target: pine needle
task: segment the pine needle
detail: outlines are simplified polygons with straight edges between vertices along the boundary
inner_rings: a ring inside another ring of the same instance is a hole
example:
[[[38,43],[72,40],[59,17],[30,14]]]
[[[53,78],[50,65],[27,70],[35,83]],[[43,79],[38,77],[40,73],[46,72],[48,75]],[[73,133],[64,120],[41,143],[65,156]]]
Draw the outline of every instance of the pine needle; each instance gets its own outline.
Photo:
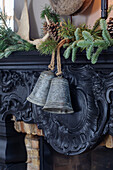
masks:
[[[42,54],[49,55],[53,54],[52,53],[56,48],[58,44],[55,40],[51,39],[47,39],[46,41],[42,42],[40,46],[38,48],[41,53]]]
[[[47,18],[55,23],[58,22],[60,22],[60,16],[54,12],[50,6],[46,5],[45,6],[41,13],[40,17],[43,19],[45,19],[45,14],[47,17]]]

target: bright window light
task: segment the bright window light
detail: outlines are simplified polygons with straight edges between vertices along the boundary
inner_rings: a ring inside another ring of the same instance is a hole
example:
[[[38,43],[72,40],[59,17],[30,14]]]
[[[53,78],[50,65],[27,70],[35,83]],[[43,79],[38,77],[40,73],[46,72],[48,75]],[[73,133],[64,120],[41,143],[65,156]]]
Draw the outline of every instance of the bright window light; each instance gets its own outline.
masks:
[[[5,12],[8,17],[7,20],[7,24],[9,28],[10,26],[13,31],[14,26],[14,18],[13,20],[14,14],[14,0],[0,0],[0,8],[2,11],[2,12],[6,11]]]

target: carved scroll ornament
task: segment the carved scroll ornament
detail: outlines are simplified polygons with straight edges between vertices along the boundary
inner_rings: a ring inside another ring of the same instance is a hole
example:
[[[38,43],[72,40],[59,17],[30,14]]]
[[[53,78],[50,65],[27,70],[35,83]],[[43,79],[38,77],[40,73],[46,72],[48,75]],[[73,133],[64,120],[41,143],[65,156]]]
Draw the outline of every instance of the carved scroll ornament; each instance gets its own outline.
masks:
[[[79,154],[92,148],[101,140],[101,137],[107,133],[113,134],[113,106],[112,102],[113,96],[112,97],[113,85],[113,72],[111,71],[105,74],[95,70],[91,67],[87,65],[78,67],[74,65],[66,66],[63,68],[64,76],[69,80],[71,97],[74,113],[67,115],[59,115],[43,112],[42,108],[28,102],[26,98],[32,90],[36,82],[39,75],[39,70],[33,71],[23,70],[17,71],[19,70],[6,70],[0,71],[0,102],[0,119],[3,120],[9,114],[14,114],[17,120],[22,120],[29,123],[38,123],[39,128],[43,129],[44,134],[45,138],[56,151],[68,155],[74,155]]]

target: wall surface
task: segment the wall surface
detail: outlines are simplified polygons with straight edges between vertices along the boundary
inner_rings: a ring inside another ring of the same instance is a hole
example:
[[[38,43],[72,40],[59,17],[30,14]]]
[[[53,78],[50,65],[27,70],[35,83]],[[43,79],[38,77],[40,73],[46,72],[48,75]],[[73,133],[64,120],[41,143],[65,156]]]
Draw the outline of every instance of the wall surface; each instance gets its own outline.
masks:
[[[44,4],[49,4],[49,0],[27,0],[28,2],[29,13],[30,23],[30,32],[31,38],[37,38],[41,36],[41,32],[42,22],[43,22],[40,18],[40,13],[43,8],[46,5]],[[92,27],[95,21],[95,20],[99,18],[101,14],[101,0],[93,0],[91,4],[87,10],[82,14],[81,15],[73,16],[73,23],[76,25],[78,25],[82,23],[86,23]],[[20,18],[22,9],[24,4],[24,0],[14,0],[15,2],[15,15],[18,17],[16,18]],[[112,4],[113,4],[113,0],[107,0],[109,1],[109,5]],[[15,22],[15,30],[17,30],[17,27]],[[111,14],[113,17],[113,12]]]

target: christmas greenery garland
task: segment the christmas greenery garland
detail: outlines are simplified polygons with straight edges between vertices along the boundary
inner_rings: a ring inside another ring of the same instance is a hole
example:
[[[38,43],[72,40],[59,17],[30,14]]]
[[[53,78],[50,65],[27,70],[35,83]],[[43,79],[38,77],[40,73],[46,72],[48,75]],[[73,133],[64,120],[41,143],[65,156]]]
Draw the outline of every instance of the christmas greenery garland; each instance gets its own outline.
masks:
[[[17,51],[28,51],[37,49],[35,47],[35,46],[24,40],[18,35],[9,28],[8,27],[6,23],[7,16],[1,12],[0,13],[0,21],[3,22],[0,26],[0,59],[2,59],[4,57],[8,57],[12,52]]]
[[[56,51],[58,47],[59,42],[63,40],[63,39],[66,40],[64,44],[63,42],[64,53],[63,55],[65,59],[68,59],[71,55],[72,61],[73,62],[75,62],[76,58],[77,50],[81,51],[85,50],[86,52],[86,56],[88,60],[91,60],[91,63],[94,64],[97,62],[99,56],[102,51],[107,49],[111,46],[113,46],[113,40],[108,30],[107,29],[107,25],[106,20],[99,18],[95,23],[92,29],[87,26],[86,24],[83,24],[76,28],[75,25],[73,25],[69,19],[67,23],[64,19],[61,23],[60,18],[49,6],[47,6],[42,10],[41,17],[43,20],[46,14],[51,24],[46,30],[46,26],[44,29],[45,32],[49,32],[50,35],[48,39],[41,43],[41,44],[38,49],[41,53],[42,54],[51,55],[53,51]],[[0,13],[0,19],[4,22],[4,26],[0,25],[0,59],[4,57],[8,57],[13,51],[25,51],[36,50],[36,47],[28,42],[24,40],[7,26],[5,21],[7,17],[2,15],[2,13]],[[110,6],[108,13],[110,13],[113,7],[113,6]],[[47,25],[46,23],[45,26]]]
[[[110,35],[107,29],[107,24],[105,19],[103,19],[99,18],[95,23],[92,29],[87,26],[84,24],[76,28],[70,21],[69,19],[67,23],[64,21],[63,21],[59,30],[59,34],[56,36],[60,36],[62,40],[63,39],[67,38],[69,41],[68,43],[66,40],[66,42],[63,46],[65,50],[63,55],[65,59],[68,59],[71,55],[72,59],[72,62],[75,62],[76,58],[77,51],[79,50],[81,51],[86,50],[86,56],[88,60],[91,60],[91,63],[94,64],[97,62],[99,56],[103,50],[107,50],[109,47],[113,45],[113,40]],[[55,51],[57,48],[59,42],[54,40],[51,40],[51,38],[43,42],[39,47],[39,51],[43,54],[52,54],[52,51]],[[110,6],[108,11],[108,15],[110,13],[113,8],[113,6]],[[43,14],[46,10],[46,7],[42,12]],[[50,44],[55,44],[51,46],[51,48],[50,49]],[[51,18],[50,19],[51,21]],[[60,23],[59,24],[60,26]]]

